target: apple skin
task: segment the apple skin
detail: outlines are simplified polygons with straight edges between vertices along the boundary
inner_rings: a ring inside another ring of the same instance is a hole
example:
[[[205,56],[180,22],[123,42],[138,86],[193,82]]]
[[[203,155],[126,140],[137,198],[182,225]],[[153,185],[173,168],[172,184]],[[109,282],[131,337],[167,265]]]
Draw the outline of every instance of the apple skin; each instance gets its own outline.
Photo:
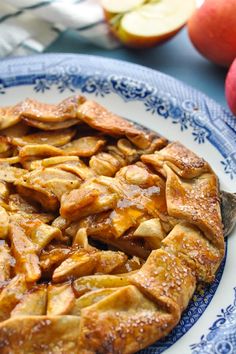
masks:
[[[152,37],[142,36],[144,37],[134,35],[130,33],[127,33],[123,28],[114,26],[115,25],[111,25],[110,21],[113,17],[113,15],[104,9],[103,10],[105,19],[109,27],[110,31],[114,36],[116,38],[126,46],[129,48],[139,49],[155,47],[154,46],[168,40],[169,39],[179,32],[184,26],[181,27],[174,31],[168,33],[161,36],[150,36]]]
[[[235,59],[232,64],[229,70],[226,78],[225,87],[225,91],[226,99],[230,109],[231,109],[232,113],[236,116],[236,59]]]
[[[208,59],[222,66],[229,67],[236,56],[236,0],[206,0],[203,4],[191,17],[188,22],[188,30],[189,36],[193,44],[200,53]]]
[[[162,34],[151,36],[152,35],[146,36],[136,35],[126,31],[120,24],[118,20],[118,26],[111,22],[117,15],[122,17],[126,13],[120,13],[120,14],[108,12],[104,6],[103,9],[104,17],[109,27],[111,33],[123,44],[127,47],[137,49],[150,48],[162,43],[170,39],[178,33],[186,24],[187,20],[181,25],[171,31]],[[191,0],[192,6],[192,13],[196,6],[195,1]]]

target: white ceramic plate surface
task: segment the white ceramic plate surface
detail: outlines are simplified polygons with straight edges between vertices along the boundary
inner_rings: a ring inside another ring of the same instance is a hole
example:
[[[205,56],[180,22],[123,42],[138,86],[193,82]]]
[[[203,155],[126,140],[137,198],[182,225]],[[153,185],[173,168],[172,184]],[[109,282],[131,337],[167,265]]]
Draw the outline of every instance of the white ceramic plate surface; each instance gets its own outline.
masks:
[[[207,160],[211,165],[219,177],[222,189],[236,193],[236,119],[216,103],[201,93],[172,78],[155,71],[139,66],[120,61],[81,55],[68,55],[44,55],[17,59],[3,60],[0,65],[0,106],[14,104],[28,97],[34,98],[50,103],[57,102],[70,95],[80,93],[98,101],[114,112],[158,132],[171,140],[178,140]],[[217,274],[215,282],[200,292],[196,293],[191,303],[183,315],[179,324],[168,337],[143,351],[142,353],[188,354],[236,354],[236,279],[235,275],[236,263],[236,231],[227,242],[227,251],[225,259]]]

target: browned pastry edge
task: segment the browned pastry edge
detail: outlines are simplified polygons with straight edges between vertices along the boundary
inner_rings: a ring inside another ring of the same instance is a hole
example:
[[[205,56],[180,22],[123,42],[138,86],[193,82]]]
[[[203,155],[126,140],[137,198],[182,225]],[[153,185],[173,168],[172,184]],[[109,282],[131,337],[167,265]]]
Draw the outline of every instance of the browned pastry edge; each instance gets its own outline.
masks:
[[[67,315],[63,309],[57,316],[49,315],[20,316],[22,295],[28,290],[28,301],[35,301],[37,295],[29,282],[37,280],[40,276],[38,250],[33,246],[33,242],[25,236],[25,230],[20,228],[16,220],[10,224],[10,238],[15,250],[16,267],[25,274],[16,275],[0,293],[0,319],[0,353],[66,353],[93,354],[97,353],[112,354],[134,353],[168,334],[178,322],[182,312],[187,306],[195,290],[197,281],[208,282],[214,280],[214,276],[224,255],[224,245],[219,200],[219,190],[217,178],[208,163],[177,142],[173,142],[156,153],[142,156],[141,160],[153,168],[166,179],[166,196],[168,213],[177,223],[161,242],[161,247],[151,253],[141,268],[122,277],[114,276],[115,281],[97,288],[78,298],[80,277],[74,282],[63,285],[55,290],[52,285],[49,300],[53,305],[53,290],[56,294],[64,291],[68,294]],[[26,123],[41,129],[54,130],[74,125],[82,120],[92,127],[107,134],[126,137],[142,150],[150,146],[149,136],[138,130],[130,123],[111,113],[95,102],[84,100],[76,96],[63,101],[57,105],[46,105],[28,100],[14,107],[7,107],[0,110],[2,129],[17,123],[21,119]],[[94,264],[88,266],[98,267],[102,257],[91,248],[82,255],[80,251],[69,253],[65,251],[61,256],[65,265],[80,259],[80,266],[86,268],[89,255],[94,257]],[[30,197],[29,186],[16,182],[18,176],[24,178],[24,171],[13,167],[4,172],[7,176],[6,181],[17,185],[18,192],[26,197]],[[50,195],[38,187],[34,191],[34,198],[44,206],[45,202],[49,211],[54,211],[58,208],[59,200],[54,194]],[[8,260],[11,254],[6,243],[2,243],[1,254],[3,260]],[[86,207],[91,208],[93,202],[100,193],[95,188],[88,198]],[[0,260],[0,266],[4,271],[2,280],[8,279],[10,271]],[[58,267],[53,278],[67,280]],[[8,126],[6,120],[7,114],[12,117]],[[90,301],[87,307],[83,305],[83,301]],[[81,305],[80,315],[74,315],[78,310]],[[91,269],[87,267],[87,275],[91,274]],[[80,275],[80,270],[77,266],[76,272]],[[122,173],[118,173],[118,178],[123,177]],[[27,259],[31,267],[27,269]],[[21,268],[26,260],[25,267]]]

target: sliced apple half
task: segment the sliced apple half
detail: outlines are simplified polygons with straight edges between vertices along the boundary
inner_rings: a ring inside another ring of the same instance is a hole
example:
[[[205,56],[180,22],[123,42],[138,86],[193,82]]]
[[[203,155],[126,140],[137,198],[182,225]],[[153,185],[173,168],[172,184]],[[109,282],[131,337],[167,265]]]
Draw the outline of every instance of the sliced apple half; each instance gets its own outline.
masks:
[[[132,47],[141,48],[154,46],[158,43],[171,37],[179,31],[185,24],[196,8],[196,0],[151,0],[147,1],[143,0],[102,0],[102,5],[104,9],[105,15],[112,31],[119,40],[128,46]]]
[[[145,0],[102,0],[102,3],[103,7],[107,12],[111,14],[124,13],[128,11],[132,10],[146,2]]]

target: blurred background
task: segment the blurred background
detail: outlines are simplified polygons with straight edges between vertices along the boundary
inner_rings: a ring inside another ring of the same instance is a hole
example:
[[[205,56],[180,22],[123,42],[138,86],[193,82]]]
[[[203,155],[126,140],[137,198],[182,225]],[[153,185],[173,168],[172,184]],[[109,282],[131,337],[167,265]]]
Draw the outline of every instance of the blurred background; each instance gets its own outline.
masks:
[[[12,56],[29,55],[41,53],[56,53],[54,52],[89,54],[119,59],[146,66],[170,75],[203,92],[225,107],[227,107],[225,96],[225,79],[228,69],[215,64],[208,60],[197,51],[190,40],[186,26],[168,40],[151,48],[129,48],[111,35],[107,21],[104,21],[104,14],[100,0],[52,0],[48,1],[38,0],[1,0],[0,7],[0,59]],[[173,2],[182,3],[184,9],[188,0],[164,0],[167,4]],[[200,6],[205,0],[196,0],[196,7]],[[229,1],[227,0],[215,0],[216,2]],[[122,0],[127,4],[131,0]],[[110,0],[110,4],[118,1]],[[109,1],[103,1],[106,5]]]

